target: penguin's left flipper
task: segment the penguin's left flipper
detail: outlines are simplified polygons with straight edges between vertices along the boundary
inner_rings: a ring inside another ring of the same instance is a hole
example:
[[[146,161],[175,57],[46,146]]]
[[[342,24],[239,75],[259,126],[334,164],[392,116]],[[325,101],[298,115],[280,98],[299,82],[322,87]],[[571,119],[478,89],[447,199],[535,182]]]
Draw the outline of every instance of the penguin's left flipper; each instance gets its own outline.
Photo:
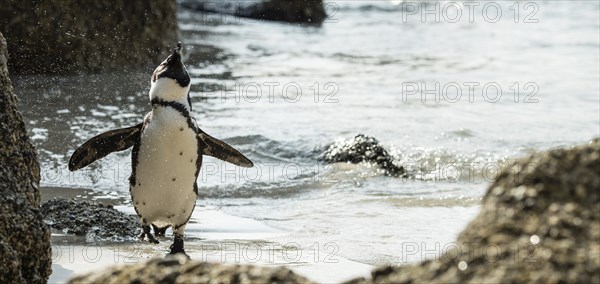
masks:
[[[131,127],[113,130],[98,135],[88,140],[73,153],[69,161],[69,170],[74,171],[85,167],[95,161],[104,157],[113,152],[125,150],[133,146],[139,138],[142,123]]]
[[[198,130],[198,138],[203,145],[202,154],[214,157],[219,159],[233,164],[239,166],[248,168],[253,167],[253,162],[246,157],[237,150],[231,146],[222,141],[211,136],[207,134],[201,130]]]

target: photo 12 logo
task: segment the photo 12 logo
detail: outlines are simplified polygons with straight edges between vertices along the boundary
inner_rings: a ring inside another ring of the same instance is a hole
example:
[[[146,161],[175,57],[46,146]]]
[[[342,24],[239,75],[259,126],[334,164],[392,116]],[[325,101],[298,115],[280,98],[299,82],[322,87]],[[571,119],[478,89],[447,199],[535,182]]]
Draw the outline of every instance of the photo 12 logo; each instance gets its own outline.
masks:
[[[480,20],[489,23],[496,23],[503,19],[510,18],[515,23],[539,23],[538,14],[540,9],[538,3],[534,2],[498,2],[478,1],[456,2],[420,1],[403,1],[401,4],[402,22],[405,23],[412,21],[419,21],[423,23],[430,22],[441,23],[439,22],[454,23],[463,22],[474,23]]]
[[[338,263],[340,249],[337,243],[333,242],[320,243],[316,242],[304,245],[294,242],[283,243],[271,242],[259,242],[229,241],[227,242],[203,242],[188,251],[195,259],[208,262],[234,263],[238,264],[243,263],[281,264],[300,263]],[[143,262],[154,254],[145,244],[134,242],[125,242],[108,245],[101,243],[90,243],[81,246],[72,244],[64,245],[52,244],[52,263],[85,263],[92,264],[102,262],[112,262],[116,264],[130,264]]]
[[[307,99],[314,103],[325,103],[330,104],[339,102],[338,97],[339,88],[338,84],[331,82],[319,83],[321,82],[314,82],[307,84],[302,84],[295,82],[257,82],[228,84],[222,83],[219,91],[203,90],[199,91],[199,98],[203,101],[213,98],[218,98],[223,103],[230,101],[250,103],[266,102],[271,103],[279,102],[296,103]]]
[[[532,235],[529,242],[495,243],[490,243],[468,242],[463,243],[453,242],[445,243],[405,242],[401,243],[400,259],[396,265],[403,265],[415,261],[421,261],[430,260],[436,262],[455,262],[459,264],[459,270],[467,270],[469,263],[483,259],[490,262],[507,261],[525,264],[539,262],[539,244],[540,240],[537,235]]]
[[[471,103],[478,101],[484,101],[488,103],[497,103],[501,101],[506,93],[509,93],[512,102],[517,103],[539,103],[537,96],[539,92],[539,85],[534,82],[514,82],[503,87],[500,83],[494,82],[402,82],[402,102],[407,103],[410,99],[419,98],[422,103],[430,101],[437,103],[443,102],[448,103],[457,103],[463,101]]]

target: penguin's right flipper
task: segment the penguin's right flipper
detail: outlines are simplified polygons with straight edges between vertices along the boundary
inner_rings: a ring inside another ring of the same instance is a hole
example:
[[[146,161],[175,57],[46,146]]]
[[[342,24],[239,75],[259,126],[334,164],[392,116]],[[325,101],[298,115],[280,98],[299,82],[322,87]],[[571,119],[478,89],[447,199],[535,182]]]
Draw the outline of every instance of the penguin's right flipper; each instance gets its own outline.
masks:
[[[253,167],[253,162],[246,157],[236,149],[222,141],[211,136],[207,134],[200,129],[198,129],[198,134],[197,136],[203,145],[202,154],[214,157],[219,159],[233,164],[239,166],[248,168]]]
[[[95,161],[104,157],[113,152],[125,150],[133,146],[139,138],[142,123],[131,127],[113,130],[98,135],[88,140],[73,153],[69,161],[69,170],[74,171],[85,167]]]

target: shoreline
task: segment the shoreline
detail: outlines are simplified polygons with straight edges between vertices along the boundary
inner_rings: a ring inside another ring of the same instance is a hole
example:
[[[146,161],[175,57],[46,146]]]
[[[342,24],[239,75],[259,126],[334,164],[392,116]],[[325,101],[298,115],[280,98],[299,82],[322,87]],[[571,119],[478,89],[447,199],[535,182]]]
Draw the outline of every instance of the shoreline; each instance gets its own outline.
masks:
[[[311,247],[303,247],[294,242],[282,243],[277,241],[286,237],[289,233],[266,225],[256,220],[229,215],[214,208],[197,205],[186,229],[186,251],[191,259],[224,264],[251,264],[260,266],[275,267],[284,266],[303,276],[320,283],[342,282],[359,277],[369,277],[375,266],[354,261],[336,255],[334,259],[327,259],[327,253]],[[131,264],[145,261],[151,258],[165,256],[172,241],[169,230],[166,237],[158,239],[162,242],[157,245],[139,241],[127,242],[116,242],[112,241],[100,242],[87,241],[85,237],[69,235],[54,231],[51,238],[52,252],[52,270],[48,283],[64,283],[75,276],[104,269],[111,266]],[[123,204],[125,198],[100,195],[89,189],[52,187],[42,186],[40,190],[43,202],[57,196],[104,203],[113,205],[115,209],[128,214],[135,214],[134,208]]]

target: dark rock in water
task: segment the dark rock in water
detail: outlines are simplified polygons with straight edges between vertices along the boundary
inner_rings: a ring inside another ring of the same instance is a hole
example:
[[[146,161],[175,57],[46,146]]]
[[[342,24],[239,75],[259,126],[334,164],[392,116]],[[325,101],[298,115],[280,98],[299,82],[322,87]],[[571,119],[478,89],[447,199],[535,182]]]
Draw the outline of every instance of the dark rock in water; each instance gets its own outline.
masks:
[[[3,36],[0,32],[0,283],[45,283],[51,273],[51,261],[50,230],[43,221],[39,210],[40,200],[39,184],[40,176],[40,169],[37,159],[37,154],[28,137],[21,115],[17,109],[17,98],[13,92],[12,85],[8,75],[7,60],[7,43]]]
[[[337,142],[330,145],[326,148],[325,152],[321,155],[320,160],[323,160],[329,163],[344,162],[356,163],[367,162],[377,164],[383,171],[384,169],[386,175],[398,177],[399,176],[405,177],[406,173],[403,167],[395,165],[393,157],[381,146],[378,140],[372,137],[359,134],[351,139]]]
[[[43,204],[41,210],[44,216],[44,220],[51,228],[62,231],[66,233],[81,236],[85,236],[91,240],[126,240],[136,238],[139,228],[139,217],[128,215],[115,209],[111,205],[107,205],[85,201],[74,201],[56,197]]]
[[[326,15],[323,5],[322,0],[298,0],[284,1],[272,0],[261,3],[256,3],[243,9],[238,9],[236,12],[236,16],[265,20],[280,21],[295,23],[311,23],[318,24],[324,22]]]
[[[164,52],[169,52],[178,38],[177,15],[177,5],[175,0],[153,0],[121,1],[101,0],[87,1],[84,6],[79,1],[61,1],[59,6],[54,0],[44,0],[24,2],[19,0],[2,0],[0,7],[0,30],[9,40],[8,50],[11,54],[10,65],[12,74],[40,74],[73,73],[80,71],[122,70],[126,67],[152,68],[164,58]]]
[[[190,1],[188,0],[181,3],[183,7],[203,12],[226,14],[235,16],[262,20],[277,21],[296,23],[319,24],[323,22],[327,17],[322,0],[295,0],[283,1],[277,0],[244,2],[244,1],[225,2],[211,1]]]
[[[355,279],[351,283],[419,283],[423,282],[452,283],[600,283],[600,140],[596,139],[593,143],[572,148],[543,152],[517,161],[512,167],[505,169],[488,189],[479,214],[459,236],[455,246],[438,259],[426,261],[419,264],[400,267],[385,267],[372,272],[373,279]]]
[[[95,272],[85,275],[73,278],[68,282],[73,284],[80,283],[197,283],[237,283],[241,284],[260,283],[314,283],[286,268],[280,267],[275,268],[269,267],[263,267],[248,265],[229,265],[188,260],[183,254],[177,254],[162,258],[157,258],[141,263],[125,266],[109,268],[103,271]]]

